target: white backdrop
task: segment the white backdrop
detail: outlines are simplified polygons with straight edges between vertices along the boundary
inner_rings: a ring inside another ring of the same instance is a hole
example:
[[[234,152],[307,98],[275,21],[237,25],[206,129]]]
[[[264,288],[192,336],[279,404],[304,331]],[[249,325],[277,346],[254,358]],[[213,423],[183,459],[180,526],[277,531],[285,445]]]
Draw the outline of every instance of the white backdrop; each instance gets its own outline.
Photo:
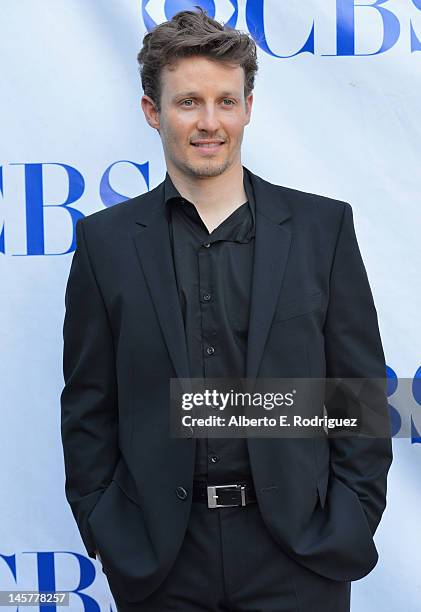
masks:
[[[215,12],[215,17],[259,38],[259,64],[252,120],[245,133],[242,162],[254,172],[275,183],[348,201],[353,206],[356,231],[375,299],[388,367],[399,378],[413,378],[421,365],[420,198],[421,0],[359,0],[354,11],[353,0],[210,0],[149,0],[2,0],[0,15],[0,410],[0,590],[33,589],[78,589],[87,595],[71,594],[70,611],[109,610],[112,599],[99,564],[88,558],[64,495],[64,473],[60,433],[60,394],[62,387],[62,330],[65,288],[74,246],[73,224],[77,218],[157,186],[164,178],[165,168],[159,135],[146,124],[140,108],[141,87],[135,59],[148,23],[163,21],[179,10],[198,4]],[[416,437],[394,439],[394,462],[390,473],[388,505],[375,539],[381,558],[373,573],[353,585],[352,612],[417,612],[421,602],[420,489],[421,445]],[[421,398],[411,399],[413,422],[421,433]]]

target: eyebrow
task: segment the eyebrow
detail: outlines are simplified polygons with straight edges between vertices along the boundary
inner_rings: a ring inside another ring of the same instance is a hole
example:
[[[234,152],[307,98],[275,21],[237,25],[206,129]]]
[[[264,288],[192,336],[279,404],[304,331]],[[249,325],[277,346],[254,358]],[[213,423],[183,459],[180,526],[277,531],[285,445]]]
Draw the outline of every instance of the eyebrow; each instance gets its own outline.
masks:
[[[182,98],[187,97],[185,98],[194,97],[200,97],[200,93],[195,91],[184,91],[186,92],[181,92],[174,95],[173,98],[174,100],[180,98]],[[221,98],[222,97],[232,97],[236,98],[240,97],[234,92],[226,91],[224,91],[219,94]]]

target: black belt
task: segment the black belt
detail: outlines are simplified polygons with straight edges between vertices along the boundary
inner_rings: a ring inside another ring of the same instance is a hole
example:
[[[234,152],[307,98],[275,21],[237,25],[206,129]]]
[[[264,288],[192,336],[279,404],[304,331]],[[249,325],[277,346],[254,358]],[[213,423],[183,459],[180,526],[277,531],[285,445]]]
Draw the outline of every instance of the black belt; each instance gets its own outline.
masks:
[[[219,485],[209,485],[204,481],[193,481],[193,501],[198,501],[207,502],[209,508],[237,506],[243,506],[257,501],[255,491],[252,482],[242,481],[238,483]]]

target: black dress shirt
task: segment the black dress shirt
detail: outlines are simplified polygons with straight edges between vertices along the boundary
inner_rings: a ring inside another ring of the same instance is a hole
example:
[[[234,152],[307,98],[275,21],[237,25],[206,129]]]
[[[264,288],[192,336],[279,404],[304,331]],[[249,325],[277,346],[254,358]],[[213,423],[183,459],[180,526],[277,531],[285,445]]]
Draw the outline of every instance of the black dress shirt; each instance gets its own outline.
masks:
[[[164,192],[178,291],[185,329],[191,378],[225,378],[238,379],[246,376],[246,357],[255,231],[255,202],[249,177],[244,169],[244,187],[248,200],[231,213],[223,222],[210,233],[201,218],[195,206],[180,195],[167,172],[164,184]],[[194,478],[214,483],[228,483],[251,478],[251,472],[246,438],[197,438]]]

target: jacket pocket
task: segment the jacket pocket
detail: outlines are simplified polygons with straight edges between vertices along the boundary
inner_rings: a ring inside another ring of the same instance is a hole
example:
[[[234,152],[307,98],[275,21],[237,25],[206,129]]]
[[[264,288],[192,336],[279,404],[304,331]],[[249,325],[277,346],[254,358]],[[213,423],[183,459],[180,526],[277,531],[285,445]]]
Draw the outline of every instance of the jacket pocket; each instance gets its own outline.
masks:
[[[298,316],[309,313],[320,308],[322,301],[322,292],[318,292],[310,294],[286,299],[279,300],[277,306],[272,324],[276,323]]]
[[[112,480],[131,501],[138,506],[140,506],[138,498],[137,487],[132,475],[128,469],[126,464],[123,458],[121,457],[118,463],[112,478]]]

